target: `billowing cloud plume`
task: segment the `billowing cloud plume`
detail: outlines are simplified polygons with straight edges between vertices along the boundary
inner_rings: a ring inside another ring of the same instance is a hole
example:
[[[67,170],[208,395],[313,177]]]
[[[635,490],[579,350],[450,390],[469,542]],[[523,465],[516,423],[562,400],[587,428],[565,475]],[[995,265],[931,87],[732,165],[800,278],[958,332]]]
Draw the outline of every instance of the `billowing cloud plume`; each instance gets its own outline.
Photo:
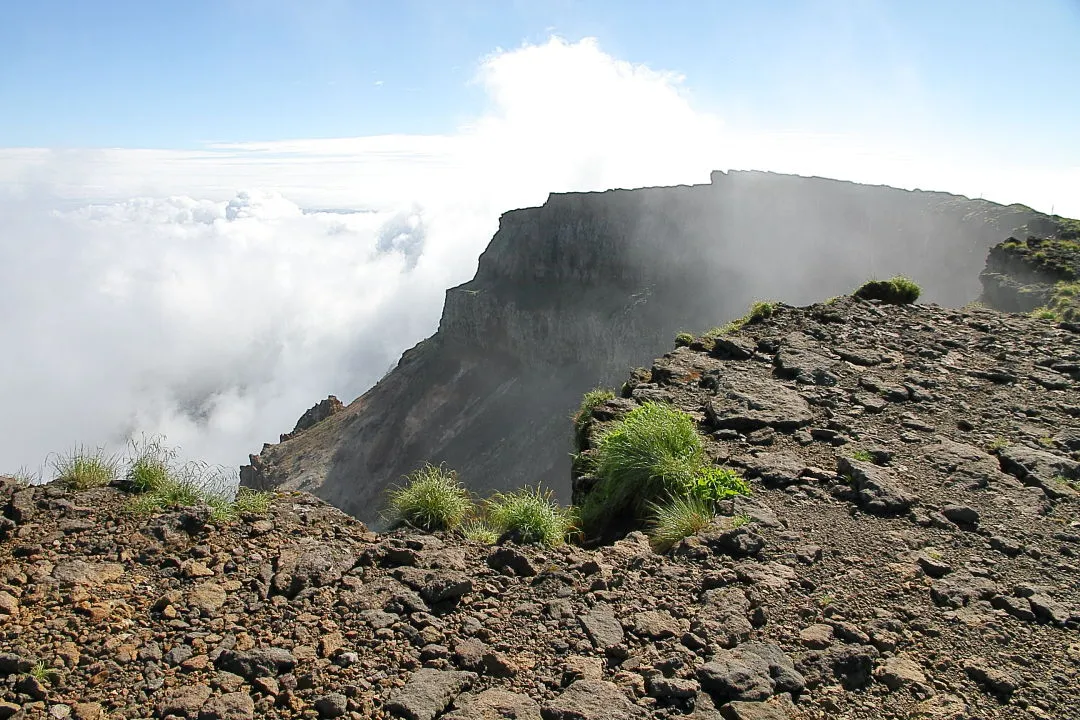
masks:
[[[481,62],[476,80],[488,95],[488,110],[453,134],[210,145],[198,151],[0,149],[0,336],[5,340],[0,370],[0,470],[39,466],[46,454],[79,444],[120,446],[131,435],[162,432],[188,456],[233,466],[290,427],[303,410],[330,392],[349,402],[377,380],[404,350],[436,329],[444,289],[468,279],[504,210],[542,203],[548,192],[704,182],[712,168],[750,167],[949,190],[1067,210],[1055,188],[1080,185],[1078,171],[956,174],[939,163],[932,166],[896,147],[884,154],[849,139],[797,135],[761,137],[725,128],[718,117],[697,111],[680,77],[611,58],[593,41],[552,41],[493,54]]]

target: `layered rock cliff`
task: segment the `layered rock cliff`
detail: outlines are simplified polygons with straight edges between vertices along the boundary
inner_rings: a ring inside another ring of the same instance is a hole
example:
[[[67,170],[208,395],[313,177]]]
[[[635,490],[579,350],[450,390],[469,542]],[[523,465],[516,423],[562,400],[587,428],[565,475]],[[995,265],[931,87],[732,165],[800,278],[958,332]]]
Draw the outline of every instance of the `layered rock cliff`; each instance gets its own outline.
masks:
[[[1045,217],[1023,206],[1006,206],[952,195],[755,172],[714,173],[710,185],[552,195],[543,206],[505,213],[472,281],[448,291],[439,332],[405,353],[392,373],[347,407],[277,445],[267,445],[242,471],[242,483],[253,488],[305,489],[364,520],[375,519],[386,488],[425,461],[449,463],[477,492],[543,482],[569,500],[571,413],[585,389],[620,382],[628,367],[650,362],[682,329],[701,330],[740,315],[753,299],[778,298],[797,304],[845,293],[870,276],[910,275],[923,286],[925,300],[957,306],[976,299],[987,249],[1010,235],[1027,236],[1027,226]]]

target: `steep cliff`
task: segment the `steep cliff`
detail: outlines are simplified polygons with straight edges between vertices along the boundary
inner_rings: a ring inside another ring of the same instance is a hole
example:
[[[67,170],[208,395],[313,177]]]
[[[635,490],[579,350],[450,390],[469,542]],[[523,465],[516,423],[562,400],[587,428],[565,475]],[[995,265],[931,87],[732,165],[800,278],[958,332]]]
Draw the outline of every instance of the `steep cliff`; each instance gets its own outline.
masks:
[[[267,445],[242,471],[242,485],[307,490],[365,521],[375,519],[386,488],[425,461],[449,463],[477,492],[542,482],[569,500],[571,412],[587,388],[618,383],[629,367],[650,362],[681,329],[704,329],[741,314],[753,299],[776,297],[795,305],[847,292],[870,276],[910,275],[923,286],[924,300],[958,306],[979,296],[978,275],[990,247],[1045,217],[1023,206],[1007,206],[945,194],[755,172],[715,173],[708,185],[552,195],[543,206],[505,213],[472,281],[448,291],[439,332],[405,353],[390,375],[344,409],[277,445]]]

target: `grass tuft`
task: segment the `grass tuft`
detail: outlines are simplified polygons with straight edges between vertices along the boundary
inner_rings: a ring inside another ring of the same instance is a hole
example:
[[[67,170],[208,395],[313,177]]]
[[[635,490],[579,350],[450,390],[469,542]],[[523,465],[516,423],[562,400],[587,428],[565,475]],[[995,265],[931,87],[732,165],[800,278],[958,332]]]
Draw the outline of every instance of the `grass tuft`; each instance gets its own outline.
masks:
[[[461,483],[456,472],[441,466],[426,465],[407,476],[405,484],[391,489],[388,499],[388,518],[393,525],[411,525],[427,531],[450,530],[459,526],[473,511],[474,505],[468,492]]]
[[[869,451],[864,449],[857,449],[852,454],[852,459],[863,462],[872,462],[873,457]]]
[[[500,536],[511,535],[515,541],[522,543],[536,543],[548,546],[560,545],[575,528],[575,516],[571,510],[560,506],[554,500],[551,491],[527,488],[509,493],[497,493],[485,502],[485,516],[492,529]]]
[[[696,497],[675,497],[661,504],[651,502],[648,507],[650,517],[649,536],[653,546],[659,551],[665,551],[681,540],[699,532],[709,525],[715,515],[715,506],[707,500]]]
[[[52,464],[56,477],[70,489],[78,491],[107,486],[116,480],[118,475],[119,461],[115,455],[106,455],[103,449],[99,448],[92,452],[80,445],[68,454],[53,456]]]
[[[702,463],[703,448],[692,418],[687,414],[662,403],[645,403],[630,412],[597,441],[593,473],[600,479],[598,485],[588,496],[582,508],[582,521],[587,530],[603,526],[606,520],[629,511],[640,517],[648,504],[662,497],[677,495],[690,482]]]
[[[466,539],[488,545],[493,545],[497,543],[499,538],[499,533],[483,520],[471,520],[462,524],[460,530]]]
[[[603,388],[596,388],[584,394],[579,408],[572,417],[575,426],[579,427],[583,426],[587,423],[595,409],[604,403],[615,398],[615,394],[610,390]]]
[[[694,342],[694,336],[688,332],[679,332],[675,338],[675,347],[686,347],[690,345]]]
[[[900,305],[914,303],[919,297],[922,289],[911,279],[899,275],[887,280],[870,280],[855,291],[854,296],[869,300],[877,300],[883,303]]]

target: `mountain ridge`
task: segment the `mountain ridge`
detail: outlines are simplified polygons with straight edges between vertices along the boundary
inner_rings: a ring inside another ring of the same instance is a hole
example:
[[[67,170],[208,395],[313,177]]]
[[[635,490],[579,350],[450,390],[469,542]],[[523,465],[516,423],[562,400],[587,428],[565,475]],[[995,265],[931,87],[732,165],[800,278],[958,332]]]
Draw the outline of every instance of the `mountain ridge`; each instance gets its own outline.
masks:
[[[566,421],[585,389],[614,384],[627,368],[649,362],[682,330],[707,327],[739,315],[753,298],[779,297],[796,304],[850,291],[872,274],[908,273],[919,281],[928,300],[959,305],[979,297],[978,274],[989,248],[1046,216],[1022,206],[1007,206],[940,193],[749,171],[715,172],[707,185],[551,195],[543,206],[506,212],[471,281],[448,290],[438,332],[404,353],[396,368],[343,411],[289,441],[265,446],[241,471],[241,483],[252,488],[306,489],[368,522],[377,520],[386,489],[425,461],[455,466],[477,492],[543,484],[568,501],[570,430]]]

